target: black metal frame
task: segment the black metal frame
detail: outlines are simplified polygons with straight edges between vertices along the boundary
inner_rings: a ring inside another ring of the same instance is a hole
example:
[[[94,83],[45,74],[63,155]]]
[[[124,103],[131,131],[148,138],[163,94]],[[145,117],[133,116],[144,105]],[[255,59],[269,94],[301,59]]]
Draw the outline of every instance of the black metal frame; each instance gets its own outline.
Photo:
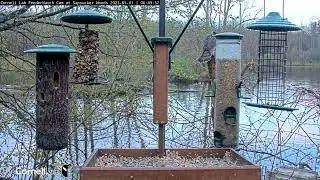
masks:
[[[283,106],[285,97],[285,86],[286,64],[287,38],[287,32],[265,31],[260,31],[259,36],[259,48],[258,71],[258,77],[257,100],[257,104],[271,105],[278,106]]]
[[[159,17],[159,37],[165,37],[165,0],[160,0]],[[204,1],[205,0],[201,0],[201,1],[197,7],[179,35],[171,48],[170,47],[169,55],[171,55],[171,54],[178,43],[186,30],[190,24],[196,14],[200,8]],[[153,53],[154,51],[154,50],[149,40],[141,26],[139,22],[134,13],[129,5],[127,6],[129,10],[131,15],[133,16],[134,20],[142,34],[146,42],[150,48]]]

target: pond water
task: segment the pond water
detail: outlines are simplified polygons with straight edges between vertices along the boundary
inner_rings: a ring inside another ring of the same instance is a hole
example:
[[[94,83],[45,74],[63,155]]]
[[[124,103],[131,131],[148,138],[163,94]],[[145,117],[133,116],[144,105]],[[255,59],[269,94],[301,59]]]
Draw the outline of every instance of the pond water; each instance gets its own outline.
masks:
[[[296,104],[299,110],[291,113],[282,111],[275,111],[264,109],[254,108],[241,104],[240,113],[240,153],[252,162],[256,163],[262,166],[264,170],[270,170],[285,165],[289,165],[301,163],[306,163],[314,170],[319,171],[318,150],[318,144],[320,144],[319,108],[314,108],[303,101]],[[157,126],[152,123],[152,96],[144,94],[135,99],[134,104],[137,105],[111,115],[111,108],[115,110],[119,107],[126,106],[129,100],[120,99],[115,100],[113,104],[105,103],[104,100],[92,100],[91,103],[95,110],[92,117],[94,122],[92,130],[94,141],[94,148],[157,148]],[[210,86],[206,83],[200,83],[189,85],[176,85],[175,88],[180,92],[171,92],[169,95],[169,122],[166,126],[166,147],[176,148],[181,147],[187,148],[208,147],[212,147],[213,143],[212,135],[213,128],[211,116],[211,99],[206,95],[210,95]],[[7,162],[7,166],[12,167],[16,167],[22,164],[21,159],[22,155],[27,152],[21,145],[20,141],[24,142],[24,147],[29,145],[30,137],[35,136],[33,131],[24,132],[22,127],[17,128],[15,124],[7,124],[15,135],[14,138],[6,132],[0,131],[0,141],[3,145],[0,150],[0,168],[9,170],[1,165],[7,154],[16,150],[20,150],[19,156],[14,156]],[[287,79],[288,89],[295,87],[296,84],[310,88],[320,89],[320,73],[319,69],[304,67],[294,68],[287,69]],[[59,152],[56,157],[56,161],[72,164],[74,167],[81,166],[86,158],[83,151],[85,146],[84,131],[83,126],[79,126],[78,131],[78,145],[73,140],[70,151],[66,149]],[[79,113],[83,111],[83,102],[81,98],[77,101]],[[34,107],[29,107],[30,112],[34,111]],[[287,97],[290,97],[291,91],[288,91]],[[30,143],[34,148],[34,139]],[[75,153],[78,152],[78,161],[75,154]],[[87,147],[91,147],[91,140]],[[244,100],[248,102],[255,100]],[[291,104],[296,102],[291,100]],[[88,151],[87,155],[92,154]],[[84,117],[79,115],[80,119]],[[25,166],[31,166],[30,163]]]

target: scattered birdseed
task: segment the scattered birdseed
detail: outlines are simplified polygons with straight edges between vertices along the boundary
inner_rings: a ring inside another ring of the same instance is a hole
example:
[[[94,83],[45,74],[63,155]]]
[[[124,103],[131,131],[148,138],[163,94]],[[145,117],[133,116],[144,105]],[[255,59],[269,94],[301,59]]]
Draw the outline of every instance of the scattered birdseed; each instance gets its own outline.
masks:
[[[129,157],[117,156],[109,154],[97,158],[95,165],[97,167],[141,167],[148,168],[165,167],[169,168],[184,167],[194,168],[215,167],[238,166],[238,162],[231,158],[231,153],[227,151],[223,157],[217,157],[213,156],[209,157],[203,157],[199,156],[195,157],[190,157],[180,156],[177,151],[171,151],[166,151],[166,156],[161,157],[157,156],[151,157]]]

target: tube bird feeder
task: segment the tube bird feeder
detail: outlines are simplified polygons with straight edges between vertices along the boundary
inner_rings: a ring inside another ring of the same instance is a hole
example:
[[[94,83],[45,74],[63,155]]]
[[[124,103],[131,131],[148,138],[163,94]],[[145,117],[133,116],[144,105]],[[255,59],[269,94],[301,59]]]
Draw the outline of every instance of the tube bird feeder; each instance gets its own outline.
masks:
[[[57,44],[50,44],[46,45],[42,45],[34,49],[23,51],[26,53],[36,53],[36,102],[37,100],[36,109],[36,143],[38,148],[46,150],[58,150],[66,148],[68,144],[69,120],[68,122],[69,104],[69,89],[68,85],[69,75],[69,63],[70,53],[76,53],[77,51],[69,48],[69,47]]]
[[[99,39],[98,32],[93,30],[89,30],[89,24],[103,24],[112,22],[111,18],[97,12],[84,10],[80,11],[62,17],[61,20],[68,23],[81,24],[85,24],[85,30],[81,30],[79,33],[79,39],[78,48],[80,52],[78,57],[77,55],[75,60],[74,69],[73,73],[74,83],[79,84],[83,83],[88,85],[97,84],[104,84],[105,82],[99,80]]]
[[[297,110],[293,108],[284,107],[285,93],[286,66],[287,56],[287,32],[292,31],[297,31],[301,29],[286,19],[282,18],[278,12],[270,12],[267,16],[263,18],[258,20],[247,27],[249,29],[255,30],[259,30],[258,66],[257,99],[257,103],[244,103],[249,106],[279,110],[283,110],[290,111]]]
[[[216,35],[216,71],[215,100],[214,123],[214,141],[215,147],[227,147],[236,148],[238,144],[239,140],[239,120],[240,98],[238,92],[238,88],[240,83],[241,77],[241,43],[242,35],[236,33],[228,32],[223,33]]]

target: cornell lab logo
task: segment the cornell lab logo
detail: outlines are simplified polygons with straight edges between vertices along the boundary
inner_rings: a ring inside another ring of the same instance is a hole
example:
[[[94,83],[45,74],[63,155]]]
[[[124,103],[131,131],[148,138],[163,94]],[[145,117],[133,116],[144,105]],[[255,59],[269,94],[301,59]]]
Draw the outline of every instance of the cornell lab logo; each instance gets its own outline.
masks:
[[[68,170],[69,166],[72,166],[69,164],[67,165],[59,164],[58,163],[57,167],[61,173],[64,177],[68,177]]]

